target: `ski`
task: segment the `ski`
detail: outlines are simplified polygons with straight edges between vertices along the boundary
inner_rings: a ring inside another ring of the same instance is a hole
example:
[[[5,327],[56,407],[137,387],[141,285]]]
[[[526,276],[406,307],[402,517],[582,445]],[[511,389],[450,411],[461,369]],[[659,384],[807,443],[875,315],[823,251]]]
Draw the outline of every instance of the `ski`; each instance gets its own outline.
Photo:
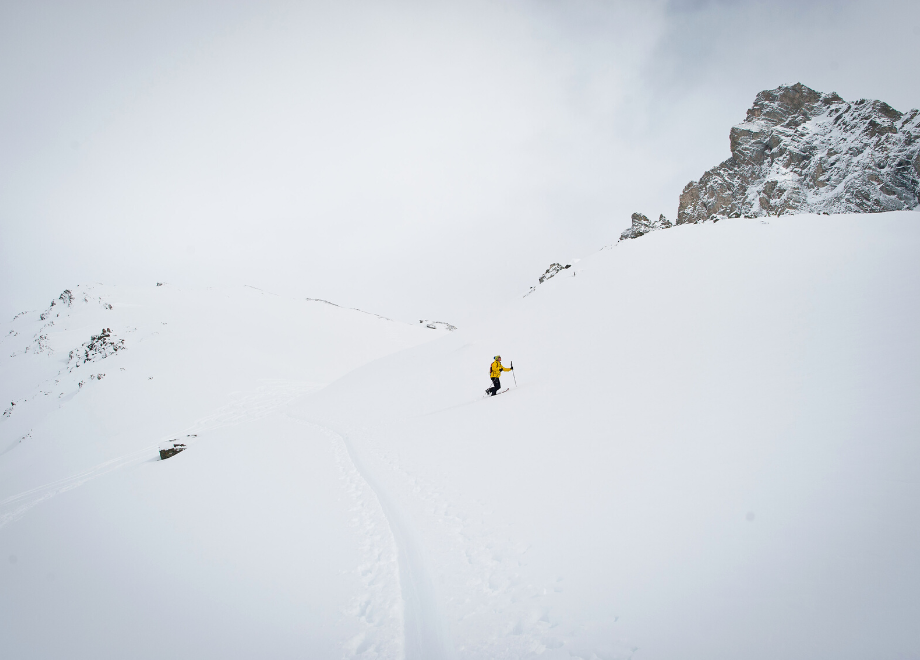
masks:
[[[504,388],[495,394],[494,396],[496,396],[509,391],[510,388]],[[491,398],[493,395],[486,393],[483,398]]]

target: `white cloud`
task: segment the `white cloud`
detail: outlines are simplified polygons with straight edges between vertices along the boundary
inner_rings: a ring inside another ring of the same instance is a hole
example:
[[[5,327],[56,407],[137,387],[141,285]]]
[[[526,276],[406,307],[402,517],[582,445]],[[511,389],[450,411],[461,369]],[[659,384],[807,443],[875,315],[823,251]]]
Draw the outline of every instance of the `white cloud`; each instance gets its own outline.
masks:
[[[911,22],[882,20],[860,3],[497,3],[390,3],[232,4],[227,3],[13,7],[4,8],[0,79],[12,93],[0,111],[0,176],[2,313],[30,306],[76,281],[140,282],[167,279],[199,284],[246,282],[296,295],[330,298],[402,318],[458,318],[524,290],[549,262],[578,256],[615,239],[633,210],[673,215],[681,186],[728,155],[727,134],[760,89],[797,80],[846,95],[878,96],[905,110],[920,89],[897,71],[908,46],[879,37],[880,25],[899,35]],[[917,10],[893,4],[887,9],[916,16]]]

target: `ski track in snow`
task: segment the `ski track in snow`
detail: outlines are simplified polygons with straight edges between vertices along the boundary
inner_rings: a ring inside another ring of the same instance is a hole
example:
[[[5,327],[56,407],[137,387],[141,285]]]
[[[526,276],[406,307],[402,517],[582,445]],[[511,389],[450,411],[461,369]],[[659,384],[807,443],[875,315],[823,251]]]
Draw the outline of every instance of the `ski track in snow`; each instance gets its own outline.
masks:
[[[356,469],[374,491],[387,519],[398,550],[400,584],[404,601],[405,656],[407,660],[440,660],[452,657],[444,623],[441,619],[431,577],[427,567],[421,543],[407,516],[401,511],[395,501],[363,465],[346,435],[341,435],[342,440]]]
[[[285,415],[296,422],[315,428],[328,437],[346,494],[354,501],[352,524],[361,531],[364,560],[355,572],[363,587],[344,613],[357,619],[361,630],[344,644],[344,658],[435,660],[459,656],[478,658],[519,658],[537,655],[563,646],[572,633],[552,612],[552,597],[562,590],[563,578],[557,575],[546,585],[531,585],[521,578],[527,547],[488,524],[490,508],[486,502],[467,503],[457,494],[448,494],[445,484],[418,476],[403,467],[397,455],[377,450],[371,458],[397,480],[395,487],[422,504],[427,523],[434,521],[434,533],[428,536],[438,557],[448,557],[455,570],[441,576],[449,593],[465,595],[438,606],[434,584],[417,529],[382,483],[364,463],[347,435],[322,424]],[[150,460],[163,440],[197,434],[266,417],[305,394],[322,389],[321,384],[265,379],[255,390],[234,396],[232,401],[180,431],[144,448],[104,462],[78,474],[15,495],[0,502],[0,528],[22,517],[32,507],[113,471]],[[448,632],[449,627],[461,643],[455,651]]]
[[[426,514],[433,523],[437,555],[448,559],[450,566],[442,577],[447,593],[456,594],[446,604],[456,641],[458,655],[471,658],[514,659],[536,656],[561,647],[573,633],[553,611],[553,597],[563,591],[564,577],[556,575],[547,584],[532,584],[522,574],[529,545],[513,538],[508,529],[500,529],[488,521],[493,509],[487,502],[468,503],[459,493],[450,493],[446,481],[414,475],[402,466],[398,456],[391,453],[377,457],[402,481],[402,486],[421,502]]]
[[[396,580],[401,589],[403,608],[404,656],[354,654],[347,657],[404,657],[408,660],[451,658],[516,659],[569,650],[576,657],[630,658],[633,650],[617,642],[604,656],[587,640],[578,640],[580,632],[560,615],[553,603],[566,586],[564,576],[552,574],[543,584],[530,581],[524,576],[529,545],[513,538],[507,525],[491,523],[492,507],[486,502],[469,502],[436,477],[422,477],[402,465],[397,455],[367,443],[365,462],[347,433],[336,430],[322,422],[299,420],[321,430],[336,441],[345,473],[355,472],[348,479],[360,478],[368,492],[356,485],[350,486],[362,515],[370,515],[369,493],[391,535],[392,543],[381,535],[376,521],[357,522],[368,529],[367,549],[377,563],[361,601],[382,612],[389,604],[380,601],[381,595],[370,590],[381,579]],[[398,573],[393,577],[382,564],[391,543],[396,545]],[[384,630],[375,629],[373,622],[363,621],[366,631],[361,639],[380,639]],[[434,577],[440,579],[437,591],[453,595],[442,604],[437,601]],[[415,509],[412,517],[396,503],[398,498]],[[426,559],[426,554],[441,561],[433,564]],[[421,543],[423,529],[426,546]]]
[[[433,583],[419,538],[408,517],[400,508],[395,500],[365,466],[346,433],[340,433],[325,425],[313,421],[300,420],[337,439],[342,458],[340,466],[346,459],[351,468],[343,468],[346,473],[353,469],[354,476],[360,479],[371,494],[382,519],[389,532],[389,540],[385,541],[377,530],[377,523],[363,523],[369,530],[368,546],[375,557],[386,558],[390,547],[395,551],[395,573],[388,573],[399,587],[401,608],[400,627],[402,631],[399,636],[401,649],[398,655],[382,655],[382,657],[406,658],[406,660],[443,660],[454,657],[435,593]],[[357,492],[358,507],[367,512],[367,495]],[[360,599],[372,602],[380,596],[369,589]],[[389,571],[378,558],[375,573]],[[378,580],[374,578],[366,583],[371,588]],[[379,610],[384,603],[375,603]],[[374,632],[375,637],[383,630]],[[366,627],[371,622],[363,621]],[[359,652],[352,657],[361,657]]]
[[[369,482],[356,463],[351,449],[344,436],[324,425],[287,415],[292,421],[316,429],[328,438],[345,490],[354,502],[352,524],[360,530],[362,537],[361,550],[365,559],[355,572],[363,587],[344,612],[359,621],[360,631],[344,645],[344,658],[382,658],[400,660],[404,658],[425,657],[436,658],[441,656],[417,656],[406,652],[406,610],[400,578],[405,572],[402,560],[403,554],[393,530],[393,523],[380,499],[380,492]]]
[[[93,479],[100,477],[113,471],[151,459],[164,441],[259,419],[268,415],[302,395],[322,389],[322,384],[280,380],[263,380],[254,391],[236,396],[232,402],[223,406],[213,413],[198,420],[182,432],[163,437],[155,443],[125,455],[110,459],[78,474],[37,487],[9,497],[0,502],[0,528],[22,517],[29,509],[58,495],[78,487]]]

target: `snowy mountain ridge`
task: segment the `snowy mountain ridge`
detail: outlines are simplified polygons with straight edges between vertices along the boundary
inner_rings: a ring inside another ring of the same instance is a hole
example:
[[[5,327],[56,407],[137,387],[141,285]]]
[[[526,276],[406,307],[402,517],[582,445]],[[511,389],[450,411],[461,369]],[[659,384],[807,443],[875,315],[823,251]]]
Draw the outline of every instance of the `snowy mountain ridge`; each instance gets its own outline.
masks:
[[[734,217],[759,217],[807,213],[838,214],[912,210],[920,206],[920,111],[899,112],[882,101],[864,99],[850,103],[835,93],[821,93],[799,83],[759,92],[744,121],[730,128],[731,157],[686,185],[681,194],[675,226]],[[621,239],[633,238],[670,226],[670,222],[651,223],[640,214],[634,214],[631,227],[622,233]]]
[[[350,354],[339,356],[325,375],[314,373],[309,382],[326,382],[374,356],[436,337],[443,331],[433,333],[366,312],[286,299],[254,288],[189,290],[157,283],[156,288],[136,289],[98,284],[77,286],[63,291],[45,310],[22,312],[13,317],[0,341],[0,401],[4,401],[4,424],[0,429],[0,454],[18,443],[35,423],[70,402],[86,385],[117,372],[135,371],[138,359],[123,359],[139,350],[147,374],[119,374],[117,380],[132,380],[132,388],[154,378],[157,363],[168,361],[167,353],[184,354],[182,368],[189,380],[209,379],[209,372],[220,373],[247,354],[257,354],[277,341],[280,345],[303,342],[303,348],[291,349],[293,355],[322,351],[322,346],[348,345]],[[279,370],[268,368],[261,377],[279,378]],[[349,346],[361,337],[359,350]],[[144,407],[142,396],[132,405]],[[342,334],[340,343],[329,334]]]

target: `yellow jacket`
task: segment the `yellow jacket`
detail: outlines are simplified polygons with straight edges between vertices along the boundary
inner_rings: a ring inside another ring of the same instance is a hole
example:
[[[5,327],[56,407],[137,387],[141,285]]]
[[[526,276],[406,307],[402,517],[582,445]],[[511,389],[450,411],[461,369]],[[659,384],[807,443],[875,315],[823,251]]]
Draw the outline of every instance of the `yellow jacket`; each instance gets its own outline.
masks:
[[[510,371],[510,368],[504,368],[499,360],[495,360],[491,366],[490,374],[490,378],[496,378],[500,377],[502,371]]]

